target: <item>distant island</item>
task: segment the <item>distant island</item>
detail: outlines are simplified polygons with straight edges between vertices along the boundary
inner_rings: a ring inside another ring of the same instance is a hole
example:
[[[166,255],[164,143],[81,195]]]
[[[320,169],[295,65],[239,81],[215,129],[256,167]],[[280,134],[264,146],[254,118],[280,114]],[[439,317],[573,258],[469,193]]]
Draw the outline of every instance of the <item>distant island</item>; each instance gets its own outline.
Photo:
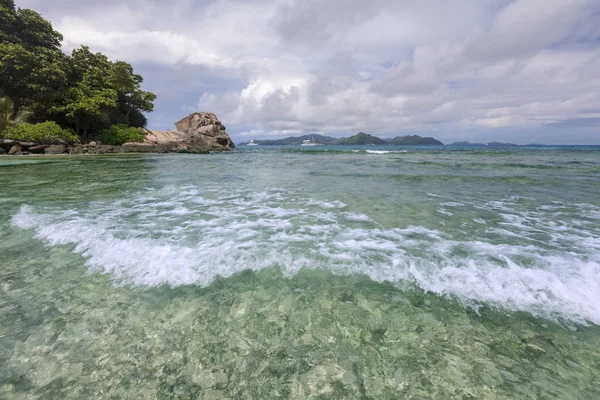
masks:
[[[404,146],[415,145],[442,146],[443,143],[431,137],[423,137],[416,135],[399,136],[391,139],[383,139],[360,131],[359,133],[347,138],[336,138],[317,134],[294,137],[288,137],[283,139],[273,140],[254,140],[254,143],[261,145],[278,146],[288,146],[301,145],[303,141],[313,139],[316,143],[326,145],[395,145]],[[244,145],[248,143],[240,143]]]
[[[518,146],[517,144],[509,143],[496,142],[482,143],[471,143],[467,141],[462,141],[458,142],[455,142],[448,145],[449,146],[484,146],[501,147],[514,146]]]
[[[416,135],[408,135],[404,136],[399,136],[387,141],[391,144],[396,145],[424,145],[437,146],[441,146],[444,144],[438,140],[437,140],[432,137],[423,137]]]
[[[336,141],[335,145],[386,145],[389,143],[384,140],[375,136],[361,132],[357,134],[348,138],[341,138]]]

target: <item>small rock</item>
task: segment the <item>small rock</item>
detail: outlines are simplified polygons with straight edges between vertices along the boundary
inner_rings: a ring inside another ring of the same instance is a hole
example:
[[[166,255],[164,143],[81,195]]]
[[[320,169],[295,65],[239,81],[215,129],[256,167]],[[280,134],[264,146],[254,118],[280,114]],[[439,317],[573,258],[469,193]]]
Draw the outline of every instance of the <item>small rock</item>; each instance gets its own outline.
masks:
[[[87,145],[92,146],[96,146],[97,144],[97,142],[93,141],[92,141]]]
[[[40,141],[40,144],[49,145],[57,145],[61,144],[66,145],[68,144],[68,142],[62,139],[58,138],[47,138]]]
[[[28,151],[35,154],[40,153],[42,153],[47,146],[43,145],[39,145],[35,146],[29,147]]]
[[[22,149],[21,145],[17,144],[14,144],[10,149],[8,153],[10,155],[14,155],[21,152],[22,150]]]
[[[519,381],[519,378],[507,371],[503,370],[499,370],[499,373],[512,382],[515,382]]]
[[[66,152],[66,146],[63,144],[59,144],[61,145],[51,145],[47,147],[44,151],[45,154],[62,154]]]
[[[352,383],[356,381],[356,377],[352,372],[348,371],[347,371],[343,374],[343,378],[342,378],[344,383]]]
[[[404,379],[403,370],[400,366],[395,372],[394,375],[394,379],[396,383],[396,384],[400,385],[404,383]]]
[[[127,152],[138,153],[162,153],[167,152],[165,146],[146,143],[129,142],[123,144],[122,147],[123,151]]]
[[[36,146],[36,143],[30,142],[19,142],[19,144],[23,147],[29,147]]]
[[[5,154],[6,154],[6,150],[4,150],[1,146],[0,149],[0,155]]]

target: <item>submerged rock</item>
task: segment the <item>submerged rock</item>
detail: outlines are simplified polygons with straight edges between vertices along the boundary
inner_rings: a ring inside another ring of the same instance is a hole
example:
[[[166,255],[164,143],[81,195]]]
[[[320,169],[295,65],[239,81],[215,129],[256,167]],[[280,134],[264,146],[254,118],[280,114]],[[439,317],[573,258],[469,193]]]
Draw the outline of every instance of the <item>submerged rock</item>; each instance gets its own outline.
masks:
[[[98,145],[93,142],[91,142],[95,144],[76,144],[72,147],[71,152],[73,154],[104,154],[121,153],[124,151],[122,146],[108,145]]]

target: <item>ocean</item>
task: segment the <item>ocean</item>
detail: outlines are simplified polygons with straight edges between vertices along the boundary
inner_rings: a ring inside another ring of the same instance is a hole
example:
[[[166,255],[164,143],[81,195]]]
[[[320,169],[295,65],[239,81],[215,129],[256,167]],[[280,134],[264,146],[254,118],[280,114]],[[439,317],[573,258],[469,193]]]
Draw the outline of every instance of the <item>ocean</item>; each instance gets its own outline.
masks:
[[[600,399],[600,147],[257,147],[219,154],[115,155],[106,156],[0,157],[0,399],[78,399],[82,398],[163,399]]]

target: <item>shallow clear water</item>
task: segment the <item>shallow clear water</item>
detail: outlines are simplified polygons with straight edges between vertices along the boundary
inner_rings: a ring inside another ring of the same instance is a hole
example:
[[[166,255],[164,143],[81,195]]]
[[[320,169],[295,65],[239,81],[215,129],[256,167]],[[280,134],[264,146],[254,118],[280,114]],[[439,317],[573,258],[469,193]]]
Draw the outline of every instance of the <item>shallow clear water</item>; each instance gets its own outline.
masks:
[[[405,148],[318,148],[258,148],[211,155],[150,155],[0,158],[0,398],[242,398],[385,398],[588,399],[600,397],[600,148]]]

